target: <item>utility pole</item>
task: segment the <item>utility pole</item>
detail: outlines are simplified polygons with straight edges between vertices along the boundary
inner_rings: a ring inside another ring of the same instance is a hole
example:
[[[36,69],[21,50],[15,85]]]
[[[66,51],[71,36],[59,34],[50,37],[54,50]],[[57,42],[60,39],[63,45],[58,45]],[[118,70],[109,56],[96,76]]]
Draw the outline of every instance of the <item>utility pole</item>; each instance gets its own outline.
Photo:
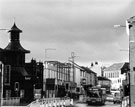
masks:
[[[72,60],[73,64],[72,62],[73,66],[72,64],[73,70],[73,82],[75,82],[75,71],[74,60],[75,56],[76,57],[74,52],[71,52],[71,56]]]
[[[57,50],[53,48],[46,48],[45,51],[45,61],[47,57],[47,52],[50,50]]]
[[[129,107],[135,107],[135,16],[132,17],[126,20],[126,26],[120,25],[116,25],[113,27],[126,27],[126,31],[128,36],[129,36],[129,69],[130,67],[129,76],[129,82],[130,88],[129,103]]]
[[[129,101],[130,107],[135,107],[135,17],[131,17],[130,19],[127,19],[127,24],[126,25],[127,29],[127,33],[129,36],[129,60],[130,74],[130,79],[129,77],[130,81],[129,79],[130,83],[130,92]]]

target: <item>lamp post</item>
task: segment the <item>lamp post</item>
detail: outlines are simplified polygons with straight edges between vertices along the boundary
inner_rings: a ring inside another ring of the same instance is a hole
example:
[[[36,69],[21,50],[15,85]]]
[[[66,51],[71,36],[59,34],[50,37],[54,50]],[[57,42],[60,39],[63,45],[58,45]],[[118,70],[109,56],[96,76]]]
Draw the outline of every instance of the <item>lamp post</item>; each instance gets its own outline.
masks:
[[[53,48],[46,48],[45,51],[45,61],[47,57],[47,52],[50,50],[57,50]]]
[[[43,74],[43,89],[44,93],[46,89],[46,77],[47,65],[47,52],[51,50],[57,50],[53,48],[46,48],[45,51],[45,59],[44,64],[45,68]]]
[[[130,17],[132,18],[127,19],[127,26],[126,24],[127,29],[127,33],[129,36],[129,65],[130,71],[129,75],[130,79],[129,77],[130,81],[130,95],[129,99],[130,107],[135,107],[135,17]]]
[[[126,26],[120,25],[114,25],[114,27],[126,27],[126,31],[128,36],[129,36],[129,66],[130,70],[129,75],[129,82],[130,88],[129,103],[129,107],[135,107],[135,16],[133,17],[132,17],[126,20]]]

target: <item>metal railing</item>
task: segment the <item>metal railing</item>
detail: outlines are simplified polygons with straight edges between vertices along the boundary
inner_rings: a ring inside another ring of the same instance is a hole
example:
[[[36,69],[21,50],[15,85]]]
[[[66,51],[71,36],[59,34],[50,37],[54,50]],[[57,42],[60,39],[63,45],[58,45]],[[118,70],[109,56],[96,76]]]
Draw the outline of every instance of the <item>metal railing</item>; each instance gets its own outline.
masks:
[[[15,106],[20,105],[20,98],[18,97],[11,97],[9,98],[2,98],[1,101],[1,105],[4,105],[9,106],[10,104],[10,106],[14,105]]]

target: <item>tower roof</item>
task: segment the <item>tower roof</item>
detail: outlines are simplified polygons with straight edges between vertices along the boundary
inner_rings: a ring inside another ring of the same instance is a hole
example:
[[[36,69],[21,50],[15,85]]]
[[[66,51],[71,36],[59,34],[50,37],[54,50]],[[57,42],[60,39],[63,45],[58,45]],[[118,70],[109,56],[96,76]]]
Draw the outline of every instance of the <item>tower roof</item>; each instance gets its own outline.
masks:
[[[25,49],[21,46],[20,42],[16,41],[12,42],[10,42],[4,50],[5,51],[19,52],[28,53],[30,53],[30,51]]]
[[[17,27],[15,23],[14,24],[12,27],[8,32],[13,32],[13,31],[21,33],[23,31],[21,30]]]
[[[30,51],[23,48],[20,43],[19,37],[19,33],[20,33],[23,31],[18,28],[17,27],[15,23],[14,24],[11,29],[12,30],[7,31],[11,33],[10,36],[10,42],[9,43],[4,50],[4,52],[10,51],[11,53],[11,51],[14,52],[19,52],[26,53],[30,53]]]

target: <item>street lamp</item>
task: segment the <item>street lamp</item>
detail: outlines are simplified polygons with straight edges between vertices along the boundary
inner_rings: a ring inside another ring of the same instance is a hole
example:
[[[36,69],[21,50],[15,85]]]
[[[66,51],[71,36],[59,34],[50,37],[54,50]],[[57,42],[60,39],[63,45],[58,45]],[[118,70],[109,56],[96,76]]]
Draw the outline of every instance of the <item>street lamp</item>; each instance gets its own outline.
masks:
[[[129,80],[130,78],[130,95],[129,99],[130,97],[129,103],[130,101],[130,107],[135,107],[135,36],[134,38],[135,31],[134,33],[135,29],[135,26],[134,28],[135,24],[135,17],[131,17],[130,19],[127,19],[127,24],[126,25],[128,26],[125,26],[129,29],[127,29],[127,33],[129,36],[129,62],[130,74],[129,78],[130,76]]]
[[[47,52],[51,50],[57,50],[53,48],[46,48],[45,51],[45,59],[44,64],[45,68],[43,74],[43,90],[45,93],[46,85],[46,83],[45,85],[46,81],[46,75],[47,63]]]
[[[57,50],[53,48],[46,48],[45,51],[45,61],[47,57],[47,52],[50,50]]]
[[[129,66],[130,70],[129,75],[130,92],[129,99],[129,107],[135,107],[135,35],[134,37],[135,33],[135,16],[132,17],[126,20],[126,26],[116,25],[113,27],[126,27],[127,34],[129,37]]]

